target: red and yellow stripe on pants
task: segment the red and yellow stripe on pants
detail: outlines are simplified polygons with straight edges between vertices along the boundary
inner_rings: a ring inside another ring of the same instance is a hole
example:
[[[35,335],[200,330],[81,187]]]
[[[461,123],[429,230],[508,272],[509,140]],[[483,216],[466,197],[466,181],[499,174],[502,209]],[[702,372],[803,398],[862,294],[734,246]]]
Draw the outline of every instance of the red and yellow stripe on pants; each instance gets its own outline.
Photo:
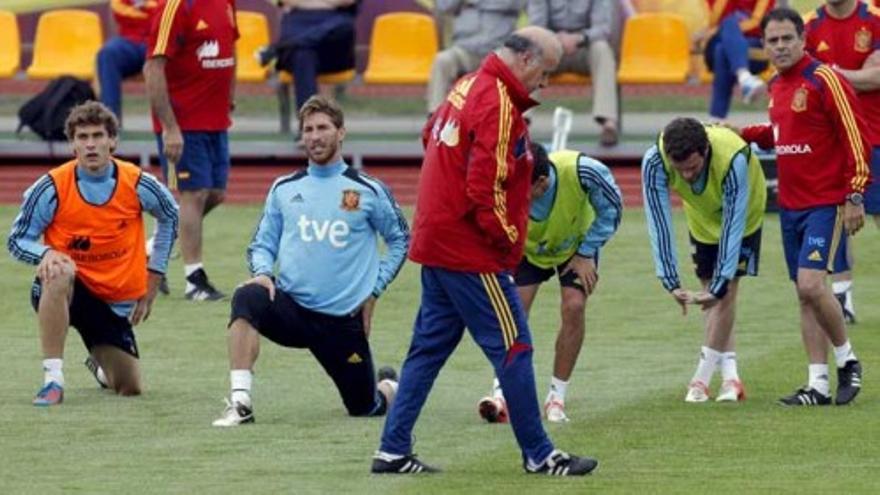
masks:
[[[495,274],[480,274],[480,278],[486,290],[489,300],[498,319],[499,325],[501,329],[505,347],[508,350],[512,347],[518,335],[518,331],[516,323],[510,307]]]

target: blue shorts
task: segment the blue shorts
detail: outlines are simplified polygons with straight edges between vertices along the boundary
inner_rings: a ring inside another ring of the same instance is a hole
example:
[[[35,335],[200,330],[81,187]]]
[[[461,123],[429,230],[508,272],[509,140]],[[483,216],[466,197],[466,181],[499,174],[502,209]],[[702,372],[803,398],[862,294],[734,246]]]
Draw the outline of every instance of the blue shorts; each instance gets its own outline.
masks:
[[[173,190],[188,191],[207,189],[225,189],[227,182],[230,164],[230,159],[228,143],[228,136],[226,131],[201,132],[197,131],[183,131],[183,153],[178,163],[169,166],[163,152],[163,142],[161,134],[157,134],[160,164],[169,189]]]
[[[846,257],[847,236],[843,230],[842,207],[832,205],[801,210],[780,210],[780,219],[784,254],[791,281],[796,281],[798,268],[825,270],[829,273],[847,271],[850,267]]]
[[[872,148],[871,161],[871,175],[872,181],[868,186],[865,192],[865,210],[867,214],[875,215],[880,214],[880,146],[876,146]]]

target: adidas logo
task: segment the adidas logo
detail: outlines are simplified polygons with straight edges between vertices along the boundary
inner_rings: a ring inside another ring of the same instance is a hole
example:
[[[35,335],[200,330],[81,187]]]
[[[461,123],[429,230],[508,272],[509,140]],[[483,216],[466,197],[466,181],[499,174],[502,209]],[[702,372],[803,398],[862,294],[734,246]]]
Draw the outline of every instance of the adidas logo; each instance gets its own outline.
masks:
[[[305,201],[304,200],[303,196],[299,193],[297,193],[291,198],[290,202],[293,203],[302,203]]]
[[[819,44],[816,50],[817,52],[821,52],[826,51],[830,49],[829,45],[823,40]]]
[[[90,238],[86,236],[74,236],[68,244],[67,248],[71,250],[88,251],[90,248]]]
[[[363,362],[363,360],[359,355],[358,353],[352,353],[347,360],[348,363],[353,364],[358,364]]]
[[[816,261],[820,262],[822,261],[822,257],[819,251],[815,250],[808,255],[808,260],[811,261]]]
[[[200,19],[197,24],[196,29],[198,31],[208,29],[208,25],[204,20]]]

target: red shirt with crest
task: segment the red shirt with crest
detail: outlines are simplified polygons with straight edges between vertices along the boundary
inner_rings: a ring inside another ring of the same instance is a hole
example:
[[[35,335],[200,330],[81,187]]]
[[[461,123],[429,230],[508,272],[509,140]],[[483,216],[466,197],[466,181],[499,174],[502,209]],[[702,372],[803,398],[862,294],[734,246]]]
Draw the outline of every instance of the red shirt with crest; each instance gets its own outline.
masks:
[[[857,2],[856,7],[851,15],[843,19],[837,19],[830,16],[824,5],[806,16],[806,49],[813,56],[824,63],[848,70],[859,70],[863,67],[867,58],[876,50],[880,49],[880,11],[862,2]],[[869,140],[875,146],[880,145],[880,90],[857,92],[870,132]]]
[[[153,24],[148,49],[148,57],[163,57],[167,59],[165,71],[171,104],[179,127],[185,131],[226,131],[231,123],[230,114],[232,85],[235,74],[235,41],[239,37],[235,21],[234,0],[162,0]],[[162,128],[154,115],[154,131],[159,132]]]
[[[851,192],[863,192],[869,180],[869,168],[870,144],[866,138],[867,128],[854,91],[847,81],[828,66],[820,63],[808,55],[804,55],[795,65],[772,79],[769,85],[769,109],[770,123],[747,127],[742,130],[743,138],[766,149],[776,148],[779,190],[779,203],[782,208],[796,210],[844,203],[847,194]]]

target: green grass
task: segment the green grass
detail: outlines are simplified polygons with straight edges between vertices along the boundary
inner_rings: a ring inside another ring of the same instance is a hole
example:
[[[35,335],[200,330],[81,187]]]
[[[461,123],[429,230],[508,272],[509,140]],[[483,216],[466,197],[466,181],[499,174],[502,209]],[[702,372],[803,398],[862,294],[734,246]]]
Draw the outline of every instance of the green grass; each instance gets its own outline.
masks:
[[[480,424],[474,404],[489,388],[492,372],[472,340],[467,336],[441,373],[415,431],[418,441],[415,448],[422,458],[446,469],[442,475],[408,478],[374,477],[367,474],[370,454],[377,448],[383,419],[348,419],[331,383],[308,353],[264,344],[255,379],[256,425],[220,432],[209,425],[221,410],[228,385],[225,338],[228,303],[189,304],[182,299],[179,259],[171,266],[172,297],[159,298],[150,321],[138,328],[146,392],[141,398],[121,399],[98,390],[81,363],[85,353],[74,330],[68,340],[66,363],[67,395],[64,405],[44,410],[29,405],[41,378],[36,322],[27,300],[32,269],[0,256],[0,335],[0,390],[5,412],[0,416],[2,483],[5,493],[510,493],[715,493],[798,492],[875,493],[880,457],[880,392],[872,371],[880,365],[880,307],[870,304],[880,292],[879,234],[872,226],[858,237],[857,301],[860,320],[851,337],[867,371],[867,388],[852,408],[783,409],[773,402],[805,381],[806,367],[799,336],[795,295],[784,274],[776,216],[767,216],[760,277],[743,282],[737,328],[741,372],[750,396],[744,404],[685,404],[682,400],[702,337],[701,318],[696,310],[684,317],[653,276],[642,211],[629,210],[618,234],[603,253],[600,286],[588,306],[586,343],[569,390],[568,409],[572,423],[545,426],[559,447],[601,459],[599,470],[586,480],[557,480],[522,475],[518,453],[509,426]],[[207,219],[206,266],[219,286],[229,291],[247,275],[243,252],[259,213],[258,207],[225,207]],[[378,305],[372,340],[376,362],[399,365],[406,351],[419,295],[418,268],[409,263]],[[539,397],[547,391],[558,317],[558,289],[550,282],[539,295],[532,318]],[[10,225],[16,209],[0,206],[0,225]],[[683,229],[679,229],[679,253],[688,253]]]

